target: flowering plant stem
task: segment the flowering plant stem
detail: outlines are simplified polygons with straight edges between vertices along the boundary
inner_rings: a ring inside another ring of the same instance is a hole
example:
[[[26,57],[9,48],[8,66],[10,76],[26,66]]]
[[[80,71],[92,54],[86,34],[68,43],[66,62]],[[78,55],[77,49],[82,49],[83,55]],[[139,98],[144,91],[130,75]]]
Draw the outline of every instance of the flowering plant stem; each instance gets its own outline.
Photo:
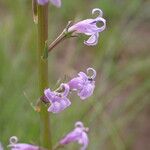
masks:
[[[45,49],[45,44],[48,38],[48,4],[44,5],[40,5],[36,6],[38,7],[37,14],[38,12],[38,61],[39,79],[39,89],[40,95],[44,95],[43,94],[44,89],[48,87],[48,60],[46,59],[42,59],[43,54]],[[41,126],[40,130],[41,136],[41,145],[44,147],[50,149],[48,150],[52,150],[51,137],[50,126],[49,115],[47,111],[47,109],[41,101],[40,107],[41,107],[40,115],[41,121]]]

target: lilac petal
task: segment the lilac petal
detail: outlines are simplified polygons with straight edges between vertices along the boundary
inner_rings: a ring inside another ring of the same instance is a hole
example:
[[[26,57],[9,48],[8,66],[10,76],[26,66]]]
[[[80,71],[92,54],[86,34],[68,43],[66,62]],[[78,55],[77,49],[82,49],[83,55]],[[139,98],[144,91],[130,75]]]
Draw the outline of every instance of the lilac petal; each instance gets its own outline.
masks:
[[[62,95],[66,97],[68,96],[70,89],[69,85],[67,84],[62,83],[60,86],[60,87],[64,87],[65,90],[64,91]]]
[[[84,82],[83,81],[80,77],[75,77],[77,78],[73,78],[71,81],[70,80],[68,84],[71,90],[78,90],[82,89],[82,87]]]
[[[39,150],[39,147],[37,146],[32,145],[23,143],[19,143],[15,144],[11,144],[7,146],[11,148],[11,150]]]
[[[38,4],[42,5],[46,5],[44,4],[48,3],[49,0],[37,0]]]
[[[51,91],[49,87],[48,89],[46,89],[44,90],[44,94],[49,101],[49,102],[53,102],[54,93],[52,92]]]
[[[94,27],[92,23],[95,22],[95,19],[87,19],[82,21],[81,21],[75,24],[68,29],[69,32],[77,31],[75,32],[79,33],[83,33],[88,34],[92,32],[92,34],[94,30],[95,32],[95,25]],[[96,28],[97,30],[97,27]]]
[[[79,72],[78,74],[79,78],[80,76],[82,80],[86,81],[88,78],[88,76],[83,72]]]
[[[81,99],[84,100],[92,95],[95,87],[94,83],[90,84],[92,83],[88,83],[88,85],[87,83],[79,93],[78,91],[78,97],[79,95]]]
[[[84,41],[84,45],[85,44],[89,46],[93,46],[97,44],[98,42],[98,40],[99,34],[97,33],[93,35],[86,41]]]
[[[86,150],[87,147],[89,143],[89,139],[88,138],[87,133],[83,132],[82,133],[81,139],[77,142],[80,142],[78,143],[83,145],[81,148],[81,150]]]
[[[61,0],[50,0],[51,3],[57,7],[61,7]]]
[[[62,103],[64,103],[65,108],[71,105],[71,103],[69,99],[67,98],[63,98]]]
[[[52,103],[50,107],[48,109],[49,112],[58,113],[61,111],[62,111],[61,104],[60,103],[56,101],[57,102]]]
[[[50,107],[48,109],[49,112],[58,113],[62,111],[67,108],[67,107],[71,105],[71,104],[70,100],[66,97],[60,97],[56,95],[55,96],[52,101]]]
[[[75,129],[71,132],[66,135],[60,142],[60,144],[65,145],[63,144],[68,144],[75,141],[79,141],[78,140],[82,134],[82,129],[78,128]]]

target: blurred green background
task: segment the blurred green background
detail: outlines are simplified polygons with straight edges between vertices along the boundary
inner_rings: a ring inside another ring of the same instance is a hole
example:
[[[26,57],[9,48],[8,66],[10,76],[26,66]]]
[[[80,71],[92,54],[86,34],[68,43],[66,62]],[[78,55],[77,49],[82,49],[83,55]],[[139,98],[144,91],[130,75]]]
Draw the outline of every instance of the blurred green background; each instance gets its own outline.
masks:
[[[90,141],[88,150],[146,150],[150,149],[150,81],[150,57],[149,53],[150,45],[150,8],[149,10],[150,2],[147,0],[76,0],[62,0],[62,7],[59,9],[51,5],[49,7],[49,41],[51,42],[63,29],[69,20],[79,20],[92,17],[91,10],[96,7],[101,8],[107,21],[107,28],[104,32],[100,33],[100,37],[98,45],[93,47],[88,47],[82,43],[87,37],[84,36],[80,38],[68,40],[62,43],[53,50],[49,56],[49,85],[53,90],[58,86],[60,82],[67,82],[75,74],[81,71],[86,71],[86,68],[91,67],[97,69],[96,88],[94,94],[86,101],[81,101],[76,95],[72,93],[70,98],[72,102],[71,106],[60,114],[56,115],[52,113],[51,118],[53,145],[66,133],[73,129],[74,123],[78,120],[83,121],[90,129],[89,135]],[[9,142],[9,137],[16,135],[20,140],[20,142],[38,144],[39,142],[39,115],[32,107],[36,102],[38,98],[37,55],[36,47],[37,35],[37,28],[32,19],[31,0],[15,0],[15,2],[10,0],[0,0],[0,140],[6,150]],[[80,147],[76,144],[71,144],[64,149],[75,150]]]

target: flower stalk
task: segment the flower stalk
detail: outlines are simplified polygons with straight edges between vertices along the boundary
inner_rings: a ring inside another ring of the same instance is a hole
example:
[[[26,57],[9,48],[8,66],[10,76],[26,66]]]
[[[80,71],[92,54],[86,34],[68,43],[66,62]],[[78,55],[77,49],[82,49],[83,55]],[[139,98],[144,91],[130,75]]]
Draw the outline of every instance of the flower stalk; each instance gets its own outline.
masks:
[[[76,37],[78,36],[73,36],[72,33],[74,32],[68,32],[68,28],[71,26],[72,22],[73,21],[69,21],[66,27],[58,37],[48,46],[48,52],[49,52],[60,43],[66,39],[72,37]]]
[[[50,44],[48,48],[48,52],[49,52],[57,45],[65,39],[66,35],[64,31]]]
[[[44,89],[48,87],[48,60],[42,58],[45,48],[45,44],[48,38],[48,4],[44,4],[46,5],[40,5],[36,6],[38,7],[37,11],[38,17],[38,25],[37,23],[38,29],[38,62],[39,80],[39,95],[42,95],[44,90]],[[41,102],[40,107],[40,113],[41,125],[40,129],[41,135],[41,145],[44,147],[49,149],[50,150],[52,149],[51,139],[50,124],[49,115],[47,111],[47,109],[44,104],[44,103]]]

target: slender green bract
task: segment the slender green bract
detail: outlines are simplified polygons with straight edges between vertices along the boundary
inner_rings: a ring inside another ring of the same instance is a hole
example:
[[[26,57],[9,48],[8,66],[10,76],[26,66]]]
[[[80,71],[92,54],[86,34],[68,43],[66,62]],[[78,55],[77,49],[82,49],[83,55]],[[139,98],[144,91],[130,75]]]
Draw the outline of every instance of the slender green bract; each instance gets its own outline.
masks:
[[[44,5],[38,5],[38,41],[38,61],[39,79],[39,92],[40,96],[43,95],[43,92],[45,88],[48,88],[48,61],[47,59],[43,59],[42,57],[44,53],[45,48],[45,44],[48,38],[48,4]],[[50,127],[49,115],[47,111],[47,109],[41,101],[41,106],[40,116],[41,120],[40,124],[41,126],[40,130],[41,138],[41,145],[44,147],[50,149],[48,150],[52,150],[51,140]]]

